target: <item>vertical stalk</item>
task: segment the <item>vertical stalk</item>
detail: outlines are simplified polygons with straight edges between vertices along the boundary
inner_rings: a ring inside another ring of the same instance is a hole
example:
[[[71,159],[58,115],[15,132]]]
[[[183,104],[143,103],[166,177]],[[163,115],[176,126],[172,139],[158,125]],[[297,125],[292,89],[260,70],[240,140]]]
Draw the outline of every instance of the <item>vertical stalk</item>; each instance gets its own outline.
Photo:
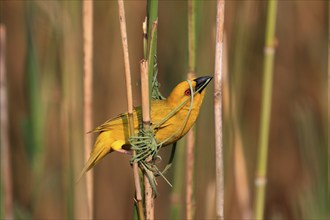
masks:
[[[147,3],[147,27],[148,33],[147,31],[148,51],[148,55],[146,59],[148,60],[149,84],[149,88],[153,88],[152,87],[152,79],[153,81],[154,71],[155,57],[157,49],[157,31],[158,11],[158,0],[148,0]],[[152,89],[150,89],[149,92],[149,97],[151,97],[151,95]]]
[[[148,36],[150,36],[152,31],[152,25],[150,25],[158,19],[158,0],[148,0],[147,3],[147,20],[148,32]]]
[[[141,71],[141,83],[142,105],[142,113],[143,129],[146,130],[150,128],[151,121],[150,112],[150,104],[149,93],[148,66],[148,62],[145,60],[143,60],[140,65]],[[145,203],[146,219],[151,220],[155,219],[154,218],[154,199],[152,187],[146,174],[144,174],[144,183]],[[143,171],[145,172],[149,172],[151,171],[145,170]],[[154,175],[151,173],[149,173],[149,175]]]
[[[188,58],[189,56],[188,63],[188,68],[189,72],[193,72],[193,74],[196,70],[196,0],[189,0],[188,3]]]
[[[33,174],[34,176],[33,181],[35,181],[34,188],[34,193],[36,193],[38,188],[40,188],[36,185],[40,183],[41,175],[43,169],[42,162],[43,153],[44,153],[42,144],[43,140],[43,131],[42,127],[43,123],[43,109],[40,100],[40,94],[39,89],[40,83],[39,79],[38,58],[36,46],[35,41],[35,33],[33,29],[34,21],[34,8],[33,4],[26,3],[27,10],[26,19],[27,33],[28,45],[27,52],[28,50],[27,61],[27,78],[29,106],[29,116],[28,123],[27,134],[31,139],[28,148],[29,154],[32,164]]]
[[[79,48],[82,49],[82,44],[79,40],[82,36],[82,21],[81,23],[82,2],[74,1],[61,1],[60,4],[62,12],[66,16],[60,16],[60,20],[61,33],[71,33],[70,35],[66,35],[61,38],[61,46],[60,65],[62,77],[63,80],[61,86],[62,87],[61,106],[63,124],[62,135],[64,139],[63,146],[65,154],[64,167],[67,169],[65,173],[65,181],[68,189],[66,194],[67,200],[67,207],[68,219],[80,219],[88,217],[88,208],[85,184],[75,184],[76,175],[81,171],[81,165],[83,160],[84,149],[75,146],[84,146],[84,114],[83,110],[84,102],[82,94],[84,93],[83,76],[83,62]]]
[[[330,4],[328,1],[328,157],[329,159],[330,157],[330,140],[329,142],[330,134],[330,85],[329,87],[330,83]],[[330,179],[330,175],[328,175],[328,198],[330,198]],[[330,170],[330,161],[328,158],[328,171]],[[330,203],[330,199],[328,200]]]
[[[152,77],[154,74],[153,70],[154,72],[155,57],[157,49],[157,34],[158,20],[156,20],[152,23],[151,27],[151,31],[149,36],[148,34],[149,49],[147,59],[148,62],[148,66],[149,76],[152,76],[148,79],[150,83],[152,81]],[[152,84],[149,84],[150,88],[152,88]],[[149,91],[150,95],[152,91]]]
[[[84,0],[83,5],[83,30],[84,52],[84,131],[86,132],[92,130],[93,122],[92,113],[92,109],[93,101],[92,103],[93,95],[93,0]],[[93,219],[93,172],[92,170],[86,174],[86,185],[88,209],[88,219]],[[85,161],[87,161],[91,151],[92,143],[92,135],[85,135],[84,147],[85,151],[84,153],[85,157]]]
[[[123,0],[118,0],[119,15],[121,35],[122,39],[124,57],[125,67],[125,74],[127,94],[128,116],[129,124],[129,128],[130,136],[134,134],[133,108],[132,88],[131,85],[131,77],[129,59],[128,46],[127,37],[126,24],[124,4]],[[139,170],[138,165],[137,163],[133,163],[133,171],[134,179],[136,194],[136,200],[138,212],[139,219],[142,220],[144,219],[143,207],[142,202],[141,185],[139,175]],[[137,152],[133,151],[133,156],[135,156]]]
[[[264,214],[265,198],[267,167],[268,142],[269,138],[270,119],[271,109],[272,87],[273,69],[275,49],[275,28],[276,24],[277,0],[269,0],[268,3],[267,13],[266,34],[266,39],[265,41],[263,71],[264,76],[263,80],[262,97],[262,105],[260,122],[259,145],[258,161],[256,174],[255,181],[255,207],[254,219],[263,219]]]
[[[142,26],[143,34],[143,49],[144,59],[147,59],[148,43],[147,25],[147,18],[146,16]]]
[[[1,24],[0,27],[0,111],[0,129],[1,163],[1,171],[3,175],[2,182],[4,192],[1,199],[4,199],[4,206],[3,208],[4,214],[0,216],[0,218],[4,218],[9,220],[13,218],[13,206],[12,187],[11,164],[10,148],[9,147],[10,143],[9,142],[8,117],[9,119],[8,110],[8,97],[7,90],[6,67],[6,31],[5,26]]]
[[[194,127],[188,132],[187,136],[186,151],[186,185],[187,183],[186,190],[186,218],[189,219],[194,219],[195,214],[194,203],[194,186],[193,188],[194,182],[194,159],[195,161],[194,154],[194,145],[195,141],[194,132]]]
[[[186,152],[186,185],[187,183],[186,192],[186,219],[193,219],[195,215],[194,202],[194,160],[195,162],[194,153],[195,138],[194,135],[194,127],[187,133]],[[191,79],[196,77],[196,0],[189,0],[188,3],[188,58],[189,56],[188,63],[188,68],[187,79]]]
[[[143,125],[144,129],[149,129],[151,121],[150,114],[150,99],[152,96],[152,83],[155,72],[154,74],[155,57],[157,49],[157,37],[158,15],[158,0],[147,0],[147,24],[143,23],[144,41],[144,55],[146,60],[141,61],[141,72],[142,106],[142,117]],[[147,179],[147,174],[144,174],[145,207],[146,211],[146,219],[154,219],[154,200],[153,191],[150,183],[148,177]],[[150,171],[145,170],[146,173]],[[145,34],[147,29],[147,35]],[[149,175],[153,175],[151,172]]]
[[[214,86],[214,103],[215,125],[215,142],[216,164],[216,215],[217,219],[224,219],[224,179],[223,156],[223,149],[222,126],[222,85],[223,63],[223,56],[224,34],[224,18],[225,0],[218,0],[217,3],[216,33],[215,63]]]
[[[142,100],[142,109],[143,115],[142,119],[143,121],[144,129],[148,129],[150,125],[151,121],[150,116],[150,99],[152,96],[152,82],[155,72],[154,74],[155,57],[157,49],[157,37],[158,15],[158,0],[148,0],[147,5],[147,25],[148,33],[147,38],[148,48],[147,61],[143,60],[141,63],[141,78]],[[145,199],[146,219],[154,219],[154,200],[153,191],[148,178],[146,174],[144,174],[144,181]],[[153,175],[151,172],[149,175]],[[145,172],[150,172],[146,170]]]

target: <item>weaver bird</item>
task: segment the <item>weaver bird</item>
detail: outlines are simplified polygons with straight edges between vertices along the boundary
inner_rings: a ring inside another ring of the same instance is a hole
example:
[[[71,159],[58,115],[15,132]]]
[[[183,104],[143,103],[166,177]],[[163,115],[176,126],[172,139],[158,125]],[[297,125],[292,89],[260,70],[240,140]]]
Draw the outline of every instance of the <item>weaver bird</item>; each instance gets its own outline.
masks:
[[[212,77],[204,76],[191,80],[183,81],[176,86],[166,100],[151,100],[151,126],[154,131],[156,141],[164,146],[169,145],[177,141],[187,133],[194,124],[199,114],[200,109],[205,93],[205,88],[212,79]],[[99,132],[95,145],[85,166],[82,171],[81,176],[93,167],[103,158],[109,153],[115,151],[123,153],[128,153],[127,148],[129,145],[129,131],[128,114],[124,113],[107,121],[90,132]],[[136,107],[133,112],[134,124],[134,130],[137,134],[141,121],[141,107]]]

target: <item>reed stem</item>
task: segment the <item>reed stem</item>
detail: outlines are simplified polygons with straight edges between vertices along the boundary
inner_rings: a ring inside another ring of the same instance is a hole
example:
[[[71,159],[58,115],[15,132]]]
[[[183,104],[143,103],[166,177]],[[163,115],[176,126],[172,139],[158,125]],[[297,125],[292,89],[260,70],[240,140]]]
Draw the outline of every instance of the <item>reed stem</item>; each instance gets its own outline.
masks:
[[[148,0],[147,3],[147,27],[148,33],[147,31],[148,50],[148,54],[146,59],[148,60],[149,81],[149,88],[153,88],[152,87],[152,82],[154,74],[155,57],[157,50],[157,36],[158,6],[158,0]],[[149,97],[151,97],[151,95],[152,89],[150,89],[149,92]]]
[[[0,217],[1,218],[3,217],[8,220],[13,219],[13,204],[12,183],[11,166],[10,145],[9,140],[8,117],[9,119],[8,110],[8,100],[6,72],[6,31],[5,26],[1,24],[0,27],[0,111],[0,130],[1,162],[1,170],[3,177],[1,183],[3,186],[4,194],[0,196],[5,200],[0,204],[4,204],[3,211],[5,212]]]
[[[155,68],[154,68],[156,61],[155,57],[157,52],[157,37],[158,15],[158,0],[148,0],[147,3],[147,39],[148,50],[147,51],[147,60],[143,60],[141,63],[141,75],[142,103],[143,121],[144,129],[149,129],[151,121],[150,116],[150,100],[152,96],[152,84],[153,78],[155,74],[154,72]],[[150,183],[148,177],[147,179],[147,174],[144,174],[144,181],[145,199],[146,219],[150,220],[154,220],[154,200],[153,191]],[[149,173],[149,175],[153,175],[153,173]],[[149,172],[147,169],[145,172]]]
[[[118,0],[119,13],[120,27],[122,40],[124,57],[125,67],[125,76],[126,82],[127,98],[128,112],[129,128],[130,136],[134,134],[133,107],[132,89],[131,82],[131,77],[129,59],[128,46],[127,37],[126,24],[124,4],[123,0]],[[139,170],[137,162],[133,163],[133,171],[135,187],[136,195],[135,194],[136,199],[138,215],[140,220],[145,220],[144,215],[142,201],[141,185],[139,175]],[[133,157],[136,156],[136,152],[133,149]]]
[[[271,109],[272,87],[273,70],[275,50],[275,30],[276,22],[277,4],[277,0],[269,0],[268,3],[267,12],[266,35],[264,53],[263,74],[264,74],[263,78],[262,99],[262,103],[260,123],[259,144],[258,162],[255,180],[255,198],[254,209],[255,207],[254,218],[257,219],[263,219],[264,213],[265,199],[265,195],[267,176],[268,143],[269,137],[270,119]]]
[[[224,176],[223,157],[222,116],[222,85],[223,63],[223,57],[224,35],[224,18],[225,0],[218,0],[217,3],[216,33],[215,63],[214,84],[214,98],[215,130],[215,142],[216,164],[216,215],[217,219],[224,220]]]
[[[83,21],[84,59],[84,132],[91,131],[93,127],[93,113],[92,109],[93,103],[93,2],[90,0],[84,0],[83,5]],[[90,170],[90,172],[86,173],[86,186],[88,206],[88,219],[93,219],[93,170]],[[84,154],[85,156],[85,161],[87,161],[92,147],[92,135],[85,135],[85,144],[84,142],[85,150]]]
[[[187,183],[186,190],[186,219],[193,219],[195,215],[194,202],[194,165],[195,161],[194,150],[195,146],[194,127],[187,133],[186,152],[186,185]],[[188,63],[188,69],[187,78],[192,79],[196,77],[196,0],[189,0],[188,3],[188,58],[189,56]]]
[[[329,161],[330,155],[330,140],[329,142],[330,134],[330,85],[329,87],[330,83],[330,5],[328,2],[328,172],[330,169],[330,159]],[[328,175],[328,198],[330,198],[330,179],[330,175]],[[328,200],[330,203],[330,199]],[[330,215],[330,210],[329,213]]]
[[[146,60],[142,60],[141,65],[140,63],[141,73],[141,83],[142,105],[142,113],[143,129],[147,131],[150,127],[151,122],[150,111],[149,86],[148,67],[148,63]],[[144,185],[145,201],[145,205],[146,219],[151,220],[155,219],[154,218],[154,201],[153,190],[149,181],[147,174],[144,174]],[[153,173],[152,173],[146,169],[144,172],[150,172],[149,175],[153,175]],[[151,159],[151,155],[150,158],[148,159]]]
[[[188,66],[189,72],[195,72],[196,70],[196,0],[189,0],[188,3],[188,58],[189,56],[188,62],[189,62]]]
[[[157,34],[158,20],[155,20],[152,24],[150,35],[148,35],[148,41],[149,49],[147,59],[148,63],[149,79],[149,88],[152,88],[152,80],[155,74],[154,72],[155,68],[154,67],[156,63],[156,56],[155,58],[157,51]],[[150,89],[149,92],[149,97],[152,97],[152,89]]]
[[[186,203],[186,218],[189,219],[194,219],[195,214],[194,199],[194,148],[195,139],[194,134],[194,127],[188,132],[187,136],[186,151]]]

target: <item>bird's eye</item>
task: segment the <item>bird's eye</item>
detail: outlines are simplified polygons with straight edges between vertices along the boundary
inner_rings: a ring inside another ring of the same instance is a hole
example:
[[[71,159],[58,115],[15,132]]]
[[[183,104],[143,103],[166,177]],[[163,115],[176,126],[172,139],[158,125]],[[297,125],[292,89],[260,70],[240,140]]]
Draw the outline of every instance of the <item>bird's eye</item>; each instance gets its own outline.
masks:
[[[190,96],[191,94],[191,90],[189,89],[187,89],[184,94],[187,96]]]

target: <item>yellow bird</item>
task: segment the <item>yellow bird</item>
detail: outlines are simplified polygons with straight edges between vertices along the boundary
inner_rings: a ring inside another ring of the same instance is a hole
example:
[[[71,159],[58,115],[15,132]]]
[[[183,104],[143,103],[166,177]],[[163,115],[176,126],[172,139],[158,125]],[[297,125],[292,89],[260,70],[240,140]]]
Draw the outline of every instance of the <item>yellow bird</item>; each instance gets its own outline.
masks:
[[[186,134],[194,124],[198,116],[205,93],[204,89],[213,78],[208,76],[204,76],[191,80],[183,81],[175,87],[166,100],[155,100],[151,101],[151,114],[152,128],[154,128],[155,136],[158,143],[163,143],[162,147],[176,142]],[[123,153],[128,153],[125,146],[129,146],[128,140],[129,136],[128,113],[124,113],[107,121],[90,132],[99,132],[95,145],[85,166],[82,171],[81,176],[93,167],[104,157],[109,153],[115,151]],[[133,113],[135,134],[137,133],[141,122],[141,107],[135,108]],[[163,119],[172,116],[166,120]],[[193,98],[191,96],[193,92]]]

